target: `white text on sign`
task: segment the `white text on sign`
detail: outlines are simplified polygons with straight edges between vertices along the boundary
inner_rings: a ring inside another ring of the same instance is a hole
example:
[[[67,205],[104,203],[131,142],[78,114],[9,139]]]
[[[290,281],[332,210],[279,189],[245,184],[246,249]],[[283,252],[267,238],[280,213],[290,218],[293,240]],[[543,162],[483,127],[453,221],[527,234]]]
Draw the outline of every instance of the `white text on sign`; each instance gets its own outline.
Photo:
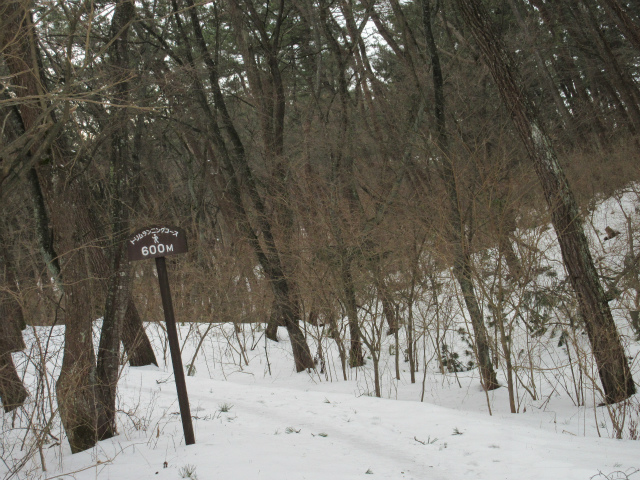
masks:
[[[141,251],[143,256],[146,256],[160,254],[169,253],[173,252],[173,244],[166,245],[162,244],[154,245],[146,246],[142,247]]]

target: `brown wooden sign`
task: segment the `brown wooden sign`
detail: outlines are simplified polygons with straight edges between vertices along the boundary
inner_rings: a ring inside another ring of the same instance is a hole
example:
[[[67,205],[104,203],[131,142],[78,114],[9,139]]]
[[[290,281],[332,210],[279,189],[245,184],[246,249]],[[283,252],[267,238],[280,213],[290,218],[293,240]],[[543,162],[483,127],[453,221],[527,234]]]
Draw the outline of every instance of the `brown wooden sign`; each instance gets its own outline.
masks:
[[[185,231],[177,227],[159,226],[144,227],[131,235],[127,242],[128,257],[130,261],[134,261],[155,258],[159,284],[164,313],[178,399],[186,445],[195,444],[195,439],[190,410],[182,361],[168,278],[165,256],[178,254],[187,252],[187,244]]]
[[[187,252],[187,241],[185,231],[177,227],[161,226],[151,226],[139,230],[132,234],[127,243],[128,257],[130,261],[135,261],[153,258],[163,257]]]

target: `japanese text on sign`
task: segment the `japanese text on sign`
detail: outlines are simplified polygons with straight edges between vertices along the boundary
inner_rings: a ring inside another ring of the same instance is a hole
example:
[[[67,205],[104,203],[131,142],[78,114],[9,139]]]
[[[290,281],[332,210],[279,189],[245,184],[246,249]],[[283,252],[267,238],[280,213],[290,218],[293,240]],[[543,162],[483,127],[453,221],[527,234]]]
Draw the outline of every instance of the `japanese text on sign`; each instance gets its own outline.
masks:
[[[127,243],[128,256],[130,261],[142,260],[148,258],[155,258],[187,252],[187,245],[185,232],[181,229],[176,227],[157,226],[146,227],[132,234]]]

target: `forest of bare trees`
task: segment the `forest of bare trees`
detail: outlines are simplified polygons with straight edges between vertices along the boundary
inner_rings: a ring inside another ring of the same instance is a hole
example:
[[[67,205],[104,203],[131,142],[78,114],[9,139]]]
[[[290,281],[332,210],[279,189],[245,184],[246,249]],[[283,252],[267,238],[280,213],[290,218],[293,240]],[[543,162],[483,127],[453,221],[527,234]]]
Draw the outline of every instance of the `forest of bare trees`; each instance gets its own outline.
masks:
[[[514,352],[511,338],[558,331],[566,343],[585,333],[587,351],[575,348],[571,364],[588,376],[585,362],[593,362],[596,374],[589,377],[604,404],[621,402],[636,392],[630,363],[614,317],[632,323],[640,308],[640,255],[633,241],[640,234],[629,227],[626,260],[618,270],[604,272],[586,239],[592,199],[610,195],[640,178],[640,4],[621,0],[455,0],[351,0],[97,1],[1,0],[0,13],[0,398],[6,413],[20,407],[30,393],[10,355],[25,348],[21,332],[36,325],[66,325],[64,359],[55,387],[57,411],[73,452],[82,451],[117,433],[115,401],[120,364],[145,365],[157,362],[143,324],[161,319],[159,302],[150,299],[149,266],[127,262],[124,241],[132,231],[150,224],[173,224],[188,231],[190,252],[169,262],[183,321],[264,325],[269,341],[278,342],[278,326],[287,329],[296,371],[319,368],[317,342],[325,338],[338,345],[343,377],[370,359],[375,369],[375,395],[382,395],[378,366],[381,338],[395,336],[397,352],[404,352],[413,383],[424,362],[418,340],[432,342],[439,370],[476,367],[485,391],[499,387],[496,369],[505,371],[512,413],[517,411],[517,394],[537,395],[526,374],[535,352]],[[563,279],[549,286],[553,276],[541,266],[545,251],[532,232],[552,226],[561,252]],[[467,326],[461,334],[471,348],[465,365],[445,341],[452,308],[458,309]],[[102,317],[102,329],[94,351],[91,325]],[[582,373],[573,388],[580,401]]]

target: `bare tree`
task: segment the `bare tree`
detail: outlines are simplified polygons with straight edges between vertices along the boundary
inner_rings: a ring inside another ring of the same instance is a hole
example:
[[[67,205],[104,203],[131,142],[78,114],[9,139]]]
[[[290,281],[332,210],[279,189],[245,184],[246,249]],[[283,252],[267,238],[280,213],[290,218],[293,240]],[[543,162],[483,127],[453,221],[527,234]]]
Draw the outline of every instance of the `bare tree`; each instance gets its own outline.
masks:
[[[514,124],[534,166],[544,193],[571,283],[575,291],[580,309],[598,368],[607,404],[621,401],[636,392],[628,363],[607,300],[592,259],[582,224],[582,220],[571,189],[559,163],[553,146],[520,79],[517,66],[496,32],[489,15],[480,0],[457,0],[456,3],[471,33],[477,42],[506,106],[510,110]]]
[[[111,32],[112,41],[109,54],[111,62],[112,79],[115,84],[114,88],[113,103],[122,106],[115,109],[111,117],[114,127],[111,134],[110,185],[113,197],[111,201],[111,239],[108,256],[111,260],[110,275],[107,281],[106,301],[97,359],[98,435],[99,439],[110,438],[116,434],[116,391],[120,362],[120,342],[122,335],[122,327],[131,299],[132,278],[129,263],[126,257],[126,241],[130,228],[130,213],[135,206],[137,193],[133,178],[136,172],[129,131],[131,126],[131,114],[128,106],[131,100],[131,69],[129,53],[131,47],[128,42],[128,34],[135,15],[135,4],[129,0],[122,0],[117,3],[112,17]]]
[[[461,217],[455,173],[453,167],[453,157],[449,147],[449,142],[446,124],[444,86],[442,69],[440,63],[439,55],[432,30],[432,8],[430,0],[422,0],[423,20],[426,36],[426,41],[431,59],[435,101],[434,107],[437,135],[436,146],[439,159],[439,172],[444,184],[449,200],[450,235],[453,246],[453,266],[454,274],[460,286],[464,301],[471,319],[475,341],[475,349],[481,376],[481,381],[485,390],[492,390],[499,387],[491,360],[487,333],[482,313],[473,286],[470,248],[465,237],[465,229]]]
[[[190,34],[184,23],[177,2],[173,3],[173,17],[176,23],[178,36],[187,48],[186,63],[173,52],[174,61],[196,67],[195,52],[202,61],[208,78],[213,102],[210,102],[202,82],[193,76],[197,105],[202,109],[210,129],[213,148],[219,160],[220,170],[225,180],[225,192],[229,199],[230,210],[222,211],[234,215],[227,221],[238,226],[239,230],[252,247],[271,286],[276,304],[275,309],[281,315],[290,337],[297,371],[313,368],[314,364],[303,333],[298,324],[299,319],[295,293],[282,260],[282,256],[273,232],[273,224],[266,207],[265,200],[258,187],[249,160],[245,145],[231,116],[221,87],[215,48],[220,46],[215,44],[212,51],[205,38],[198,9],[192,0],[186,0],[187,9],[184,13],[191,27]],[[285,13],[281,4],[276,16],[280,19]],[[278,129],[276,121],[276,136]]]

